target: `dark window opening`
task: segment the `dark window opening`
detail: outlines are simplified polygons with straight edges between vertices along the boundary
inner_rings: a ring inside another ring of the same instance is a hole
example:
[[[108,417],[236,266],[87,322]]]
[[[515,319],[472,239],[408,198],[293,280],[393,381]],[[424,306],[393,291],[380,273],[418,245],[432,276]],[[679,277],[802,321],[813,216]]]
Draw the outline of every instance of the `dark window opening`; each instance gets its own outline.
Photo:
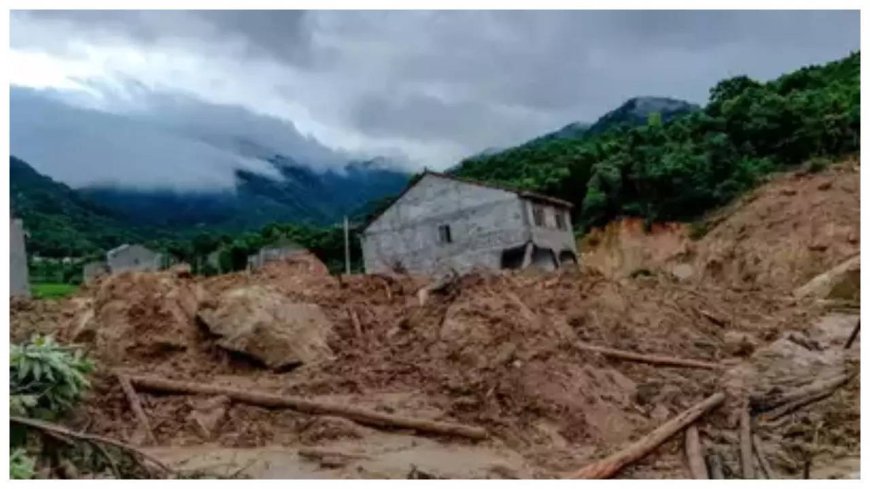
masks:
[[[542,207],[534,204],[533,209],[533,214],[534,224],[540,227],[544,226],[544,211]]]
[[[556,211],[555,216],[556,227],[560,230],[565,230],[566,228],[564,217],[563,213],[559,211]]]
[[[449,225],[442,225],[438,227],[439,235],[439,242],[443,244],[447,244],[452,243],[451,229]]]

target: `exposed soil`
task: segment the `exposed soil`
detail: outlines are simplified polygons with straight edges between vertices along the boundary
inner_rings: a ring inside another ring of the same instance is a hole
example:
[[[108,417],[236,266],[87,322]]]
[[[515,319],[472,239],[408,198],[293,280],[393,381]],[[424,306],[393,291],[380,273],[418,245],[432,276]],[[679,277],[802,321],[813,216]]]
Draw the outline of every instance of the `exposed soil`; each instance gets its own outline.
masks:
[[[446,477],[459,478],[556,477],[621,448],[715,391],[726,391],[728,401],[698,422],[705,445],[723,453],[727,477],[739,476],[736,441],[738,404],[743,395],[804,384],[823,374],[855,368],[860,345],[842,346],[858,314],[831,314],[829,305],[813,296],[794,297],[792,290],[858,252],[858,174],[852,161],[819,174],[789,174],[768,185],[725,214],[701,241],[691,241],[680,227],[662,227],[653,253],[639,253],[645,238],[629,223],[587,253],[580,269],[552,273],[533,272],[475,273],[456,279],[421,303],[417,293],[429,281],[424,277],[363,275],[335,278],[311,255],[297,255],[259,270],[200,279],[180,271],[114,275],[75,298],[50,304],[39,301],[12,305],[13,339],[25,337],[32,331],[56,331],[61,339],[85,344],[99,363],[93,389],[83,408],[67,421],[74,427],[138,444],[145,439],[112,372],[121,371],[329,401],[399,415],[471,424],[485,428],[491,436],[482,442],[371,428],[340,418],[245,405],[220,397],[139,393],[159,444],[152,452],[180,468],[256,477]],[[784,424],[759,431],[778,477],[800,477],[807,458],[814,477],[855,477],[859,449],[858,377],[830,397],[796,412]],[[326,318],[292,330],[302,344],[321,344],[331,353],[289,369],[279,361],[264,362],[249,355],[275,345],[258,343],[251,349],[221,347],[222,338],[245,314],[221,325],[220,336],[203,323],[200,312],[217,309],[232,290],[269,290],[248,299],[290,303],[320,310]],[[627,478],[684,478],[689,476],[680,435],[618,474]],[[665,367],[611,359],[575,347],[580,342],[637,352],[719,362],[723,371]],[[340,454],[299,454],[311,447]]]

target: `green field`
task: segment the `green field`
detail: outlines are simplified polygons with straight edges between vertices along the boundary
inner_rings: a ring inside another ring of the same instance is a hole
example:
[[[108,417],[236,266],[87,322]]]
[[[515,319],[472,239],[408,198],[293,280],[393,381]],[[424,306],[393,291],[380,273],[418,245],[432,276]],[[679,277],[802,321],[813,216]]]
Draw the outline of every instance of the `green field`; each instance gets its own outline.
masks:
[[[31,286],[31,290],[34,298],[43,299],[60,299],[71,295],[77,291],[78,286],[73,284],[57,283],[33,283]]]

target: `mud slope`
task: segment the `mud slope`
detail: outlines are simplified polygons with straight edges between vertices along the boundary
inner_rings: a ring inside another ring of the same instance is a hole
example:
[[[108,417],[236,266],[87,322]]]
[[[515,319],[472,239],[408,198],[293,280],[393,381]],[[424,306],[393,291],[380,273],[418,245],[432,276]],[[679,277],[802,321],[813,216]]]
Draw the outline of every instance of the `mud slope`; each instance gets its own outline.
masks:
[[[860,252],[860,170],[857,160],[845,160],[818,173],[798,171],[782,174],[694,226],[678,223],[660,223],[645,231],[641,219],[625,219],[589,233],[580,244],[583,264],[608,276],[617,278],[657,271],[662,271],[690,281],[756,289],[776,290],[788,293],[818,275]]]

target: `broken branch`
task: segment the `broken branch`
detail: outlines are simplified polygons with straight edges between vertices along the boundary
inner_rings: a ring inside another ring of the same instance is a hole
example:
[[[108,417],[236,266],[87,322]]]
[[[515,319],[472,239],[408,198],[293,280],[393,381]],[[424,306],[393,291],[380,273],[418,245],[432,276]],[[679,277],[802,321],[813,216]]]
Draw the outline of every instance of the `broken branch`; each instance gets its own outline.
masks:
[[[297,397],[281,396],[260,392],[239,390],[221,386],[177,381],[154,377],[136,376],[130,378],[131,383],[143,389],[169,393],[217,395],[224,395],[238,402],[274,408],[287,408],[306,413],[332,415],[346,418],[365,425],[406,429],[437,434],[460,436],[478,440],[487,438],[487,432],[482,428],[459,424],[396,416],[360,408],[326,403]]]
[[[747,401],[741,408],[740,417],[740,457],[743,476],[744,479],[755,479],[751,435],[751,420],[748,403]]]
[[[685,449],[690,473],[693,479],[709,479],[707,468],[703,456],[703,448],[700,442],[700,437],[696,426],[694,424],[687,427],[685,439]]]
[[[582,350],[598,353],[608,357],[624,360],[653,364],[681,367],[708,369],[716,370],[722,367],[718,364],[704,361],[665,356],[655,355],[640,354],[632,352],[591,345],[582,343],[579,343],[575,345]]]
[[[755,450],[756,455],[763,473],[767,479],[771,479],[773,475],[773,472],[765,455],[763,449],[760,438],[756,434],[752,434],[752,443]]]
[[[148,418],[141,405],[139,398],[127,377],[119,373],[116,376],[120,385],[126,396],[131,408],[143,429],[146,435],[149,444],[156,445],[156,439],[152,429]]]
[[[152,463],[165,472],[170,474],[174,472],[160,461],[148,454],[134,447],[120,441],[96,435],[75,432],[63,426],[39,420],[14,416],[10,416],[10,422],[26,426],[48,433],[86,441],[95,444],[103,443],[104,444],[114,446]]]
[[[856,338],[859,332],[860,326],[860,319],[859,319],[856,324],[847,341],[844,347],[844,349],[849,349]]]
[[[569,475],[572,478],[591,479],[608,478],[613,476],[626,466],[642,458],[672,436],[692,423],[707,412],[722,403],[725,398],[725,394],[720,392],[712,395],[673,418],[636,442],[604,459],[593,463]]]
[[[751,400],[753,409],[757,412],[768,411],[777,407],[812,396],[819,393],[832,391],[849,380],[855,374],[849,373],[845,373],[826,379],[808,384],[786,393],[769,395],[765,397],[757,397]]]

